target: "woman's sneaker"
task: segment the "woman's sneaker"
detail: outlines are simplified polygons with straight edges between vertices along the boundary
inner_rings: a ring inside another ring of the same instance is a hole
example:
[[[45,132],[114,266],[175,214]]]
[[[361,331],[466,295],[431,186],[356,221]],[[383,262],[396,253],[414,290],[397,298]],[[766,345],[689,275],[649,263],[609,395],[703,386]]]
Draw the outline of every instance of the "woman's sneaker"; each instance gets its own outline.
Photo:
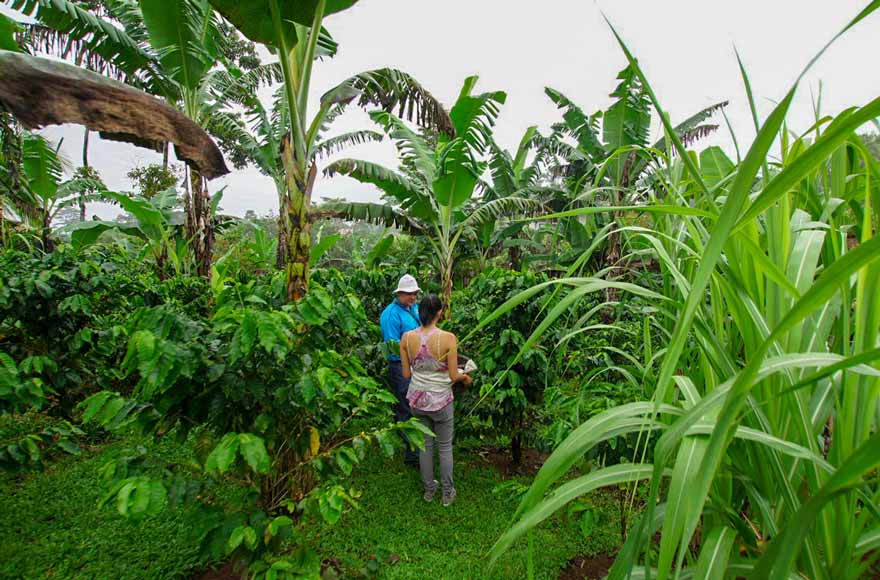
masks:
[[[442,506],[447,507],[453,503],[457,497],[457,493],[454,488],[449,494],[444,493],[442,499]]]
[[[436,479],[432,481],[432,486],[430,489],[426,489],[423,495],[423,499],[427,502],[431,502],[436,492],[439,488],[439,483]]]

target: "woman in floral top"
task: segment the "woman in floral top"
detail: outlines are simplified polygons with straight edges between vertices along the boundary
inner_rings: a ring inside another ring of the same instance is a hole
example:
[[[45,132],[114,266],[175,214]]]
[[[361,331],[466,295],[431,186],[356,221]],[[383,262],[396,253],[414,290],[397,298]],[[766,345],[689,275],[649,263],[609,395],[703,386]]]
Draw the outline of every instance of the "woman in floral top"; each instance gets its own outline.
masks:
[[[453,384],[460,381],[468,385],[472,383],[471,377],[458,371],[457,339],[454,334],[439,329],[436,324],[442,315],[443,304],[437,295],[429,294],[419,303],[419,314],[422,324],[418,329],[405,333],[401,340],[401,360],[404,377],[411,378],[407,395],[413,414],[436,434],[442,486],[442,502],[444,506],[450,505],[457,495],[453,480],[452,438],[453,434]],[[434,437],[426,437],[425,448],[419,455],[419,461],[425,501],[431,501],[440,485],[434,478]]]

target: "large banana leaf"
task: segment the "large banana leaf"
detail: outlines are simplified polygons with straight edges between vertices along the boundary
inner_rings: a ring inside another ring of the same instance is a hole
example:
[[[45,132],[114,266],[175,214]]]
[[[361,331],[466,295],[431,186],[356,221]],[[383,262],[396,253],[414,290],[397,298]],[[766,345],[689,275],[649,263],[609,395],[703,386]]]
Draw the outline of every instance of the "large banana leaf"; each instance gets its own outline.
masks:
[[[491,141],[493,127],[501,106],[506,101],[506,93],[499,91],[471,95],[479,77],[473,76],[466,79],[450,115],[455,131],[455,138],[447,142],[441,135],[437,168],[433,186],[434,193],[439,204],[453,209],[459,207],[471,198],[486,165],[478,160],[487,150]]]
[[[163,68],[170,77],[187,89],[196,89],[203,78],[213,66],[219,55],[217,43],[219,33],[214,23],[215,16],[207,0],[140,0],[141,11],[149,34],[151,44],[158,54]]]
[[[42,200],[47,201],[55,197],[63,174],[62,164],[57,152],[43,136],[36,134],[28,133],[22,136],[22,163],[27,179],[30,190],[39,196]]]
[[[316,9],[321,0],[210,0],[211,5],[245,36],[253,41],[272,46],[277,46],[279,38],[274,27],[272,13],[272,5],[276,4],[282,22],[310,26],[313,21]],[[325,0],[324,16],[329,15],[346,9],[355,4],[358,0]],[[296,42],[295,35],[290,36],[291,45]]]
[[[430,183],[434,178],[436,169],[434,156],[434,152],[424,137],[415,132],[399,118],[384,111],[375,111],[370,114],[371,118],[383,127],[395,144],[402,164],[415,169],[421,176],[425,183]]]
[[[398,201],[413,217],[430,222],[437,219],[438,212],[431,199],[417,184],[402,174],[377,164],[361,160],[349,159],[341,159],[330,164],[325,170],[325,175],[332,177],[338,174],[349,176],[362,183],[368,183],[374,185],[380,189],[387,195]]]
[[[605,158],[605,152],[598,136],[598,122],[602,115],[601,111],[587,117],[581,108],[560,92],[550,87],[545,87],[545,93],[559,108],[564,110],[563,115],[566,130],[577,140],[580,150],[594,159],[599,160]]]
[[[716,185],[733,171],[735,167],[733,163],[719,146],[712,146],[702,151],[699,158],[700,162],[700,168],[703,174],[703,178],[707,186],[712,187]]]
[[[604,114],[603,125],[603,138],[610,152],[630,146],[648,146],[648,134],[651,120],[650,103],[640,80],[633,67],[629,66],[617,75],[621,82],[611,96],[618,99]],[[634,162],[629,159],[634,153],[615,157],[611,162],[610,174],[615,184],[619,184],[628,179],[628,167]]]
[[[4,50],[17,51],[21,50],[15,40],[14,35],[17,30],[17,26],[14,22],[4,15],[0,13],[0,49]]]
[[[222,154],[206,132],[186,116],[152,96],[121,83],[71,65],[8,51],[0,51],[0,101],[25,127],[33,129],[52,124],[74,123],[84,125],[105,137],[157,149],[161,143],[174,142],[176,155],[209,179],[228,173]]]
[[[71,244],[77,249],[81,249],[96,243],[97,241],[104,232],[112,230],[117,231],[146,240],[146,237],[138,226],[106,221],[89,221],[76,224],[71,229]]]
[[[316,219],[323,218],[337,218],[345,220],[362,221],[383,225],[387,227],[395,227],[407,233],[419,235],[424,235],[427,231],[422,225],[411,219],[409,215],[399,211],[392,206],[379,203],[361,202],[333,201],[325,204],[318,210],[314,212],[312,217]]]
[[[384,136],[383,134],[370,130],[358,130],[349,132],[329,138],[315,145],[314,150],[314,157],[317,158],[329,156],[340,152],[346,148],[371,142],[378,142],[383,140]]]

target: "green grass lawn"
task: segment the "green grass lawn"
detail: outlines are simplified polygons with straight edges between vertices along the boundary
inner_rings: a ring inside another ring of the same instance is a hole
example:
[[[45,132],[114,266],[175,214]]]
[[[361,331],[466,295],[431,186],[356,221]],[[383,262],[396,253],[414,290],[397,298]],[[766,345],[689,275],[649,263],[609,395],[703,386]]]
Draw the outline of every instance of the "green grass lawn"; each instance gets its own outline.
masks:
[[[44,472],[26,472],[16,475],[3,474],[0,478],[0,578],[112,579],[179,578],[183,572],[201,564],[198,545],[191,540],[193,531],[188,524],[188,510],[171,510],[137,523],[125,520],[109,507],[99,509],[97,505],[107,491],[97,471],[104,462],[131,447],[131,442],[118,442],[102,448],[100,453],[86,453],[81,457],[66,457],[51,463]]]
[[[136,522],[126,521],[110,507],[97,508],[106,490],[97,470],[109,459],[120,455],[138,444],[148,444],[165,457],[184,460],[189,449],[169,441],[154,446],[144,441],[119,441],[91,451],[86,450],[81,457],[65,457],[50,462],[45,471],[0,474],[0,578],[140,579],[187,578],[206,565],[194,537],[194,508],[166,509],[161,515]],[[501,559],[490,575],[486,568],[488,550],[508,525],[518,502],[510,490],[492,493],[504,479],[476,454],[456,452],[456,483],[459,494],[456,504],[444,509],[437,498],[432,504],[424,503],[417,471],[403,466],[399,458],[388,460],[378,454],[364,463],[347,484],[361,490],[360,509],[351,510],[334,526],[308,519],[303,522],[295,537],[317,551],[323,560],[339,571],[337,578],[406,579],[441,578],[445,580],[488,578],[520,580],[526,577],[526,545],[523,540]],[[577,554],[590,554],[612,550],[618,543],[615,506],[604,495],[589,499],[595,521],[587,537],[580,531],[580,517],[555,516],[533,533],[536,578],[555,579],[568,560]],[[217,489],[218,495],[234,497],[236,490]],[[528,484],[527,477],[516,480]]]
[[[400,459],[388,460],[379,457],[364,465],[355,483],[363,492],[361,507],[347,514],[335,526],[323,525],[308,530],[309,541],[325,559],[358,559],[362,562],[377,555],[383,561],[392,553],[396,562],[382,565],[379,575],[382,579],[395,580],[435,578],[447,580],[481,579],[488,578],[518,580],[526,578],[527,549],[525,541],[521,541],[502,558],[490,573],[487,569],[487,552],[508,525],[517,505],[517,500],[508,493],[492,493],[502,480],[495,469],[482,463],[478,456],[460,453],[456,455],[455,476],[458,498],[452,506],[443,507],[437,498],[431,503],[423,502],[418,471],[402,466]],[[611,550],[619,543],[614,505],[603,498],[593,500],[594,522],[589,538],[580,531],[580,517],[554,517],[533,533],[536,579],[556,579],[568,560],[578,554],[591,554]],[[341,577],[351,577],[352,569],[347,569]],[[529,478],[519,478],[521,482],[528,484]]]

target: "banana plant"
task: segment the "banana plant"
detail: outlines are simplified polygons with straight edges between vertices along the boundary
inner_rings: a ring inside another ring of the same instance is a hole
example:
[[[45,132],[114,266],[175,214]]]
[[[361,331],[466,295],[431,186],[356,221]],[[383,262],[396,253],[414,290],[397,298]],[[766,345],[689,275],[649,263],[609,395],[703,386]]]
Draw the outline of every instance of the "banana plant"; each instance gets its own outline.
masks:
[[[356,0],[306,0],[294,2],[278,0],[210,0],[213,7],[246,37],[271,48],[278,56],[284,83],[283,87],[288,119],[281,142],[280,154],[284,177],[279,240],[284,256],[287,296],[292,301],[300,299],[308,291],[311,236],[311,196],[318,169],[316,159],[322,131],[350,102],[357,101],[360,106],[375,105],[387,110],[398,107],[425,125],[451,131],[451,123],[439,102],[408,75],[392,69],[383,69],[362,73],[351,78],[324,94],[316,112],[310,118],[308,109],[313,65],[320,53],[335,50],[335,43],[326,41],[329,36],[322,26],[324,18],[355,5]]]
[[[143,38],[131,35],[125,28],[115,25],[111,20],[124,21],[117,17],[122,9],[130,7],[130,0],[104,0],[85,3],[68,0],[10,0],[9,7],[31,18],[32,22],[22,23],[17,34],[20,43],[28,52],[46,54],[67,60],[76,65],[154,94],[166,94],[173,88],[163,79],[156,55],[150,51]]]
[[[102,193],[105,188],[101,181],[87,175],[77,175],[67,180],[63,180],[63,172],[70,163],[59,154],[60,144],[54,145],[40,135],[28,131],[18,132],[12,124],[7,123],[0,126],[0,141],[6,145],[0,159],[5,164],[0,174],[0,203],[3,207],[4,216],[13,218],[38,233],[43,251],[51,251],[54,245],[51,234],[51,224],[60,211],[68,207],[90,201],[104,201]]]
[[[560,197],[559,187],[555,184],[547,168],[548,154],[546,148],[542,147],[543,139],[536,126],[530,126],[524,133],[516,149],[512,154],[498,145],[493,139],[490,143],[488,164],[492,182],[481,182],[482,199],[486,201],[508,197],[530,198],[539,201],[545,210],[552,210],[552,202]],[[533,241],[528,238],[529,230],[525,221],[494,218],[489,218],[476,228],[476,241],[480,251],[481,262],[485,263],[490,254],[499,247],[507,247],[510,267],[515,270],[521,269],[522,248]]]
[[[141,240],[143,244],[141,251],[141,257],[151,256],[155,263],[160,279],[165,279],[169,272],[169,264],[176,275],[185,270],[187,248],[183,217],[178,210],[177,190],[169,189],[155,195],[152,199],[136,198],[120,193],[112,192],[104,192],[105,198],[117,203],[129,214],[131,219],[125,222],[107,221],[91,221],[74,224],[69,227],[71,243],[76,249],[81,249],[97,242],[100,236],[108,231],[115,231]]]
[[[104,0],[94,13],[69,0],[15,0],[11,6],[36,19],[37,24],[29,27],[26,36],[36,49],[61,57],[70,56],[93,70],[114,76],[163,99],[201,127],[212,127],[212,116],[225,105],[228,94],[249,92],[253,94],[260,85],[281,78],[276,65],[264,65],[242,72],[225,54],[226,39],[220,26],[220,21],[207,0]],[[215,171],[191,167],[186,202],[187,227],[199,275],[210,276],[214,230],[206,181],[216,175]],[[164,150],[162,142],[154,147]]]
[[[651,292],[669,337],[646,386],[654,400],[621,405],[593,418],[574,431],[546,461],[516,513],[515,522],[491,551],[497,559],[515,540],[573,498],[602,486],[647,480],[648,494],[641,520],[632,528],[607,577],[719,578],[723,577],[849,579],[869,576],[876,562],[880,523],[877,504],[880,437],[876,428],[880,383],[878,332],[880,316],[880,248],[877,181],[880,168],[856,131],[880,115],[880,98],[817,121],[805,134],[792,136],[785,123],[800,81],[831,43],[880,9],[880,1],[873,0],[814,57],[766,119],[759,121],[745,69],[741,68],[757,135],[738,164],[714,149],[698,157],[688,153],[623,39],[612,30],[658,113],[678,157],[657,173],[670,195],[666,200],[625,208],[650,215],[654,225],[629,228],[650,248],[661,274],[653,289],[620,285],[622,291]],[[662,433],[629,463],[608,467],[563,482],[562,477],[595,443],[626,432],[638,433],[643,443],[650,432]],[[619,281],[570,279],[552,282],[577,285],[566,301]],[[567,309],[555,307],[527,341],[524,351]],[[575,209],[580,216],[616,208]],[[768,172],[771,159],[781,160]]]
[[[557,176],[558,194],[549,204],[557,211],[572,210],[591,205],[608,205],[614,207],[646,197],[652,190],[651,173],[668,154],[669,145],[665,136],[652,143],[648,140],[652,118],[651,105],[646,87],[632,65],[628,65],[617,75],[618,85],[610,95],[615,100],[608,109],[588,114],[562,93],[550,87],[545,88],[546,95],[562,112],[563,120],[555,125],[549,137],[540,137],[540,147],[552,173]],[[726,100],[701,110],[673,128],[676,136],[688,146],[718,130],[718,125],[705,122],[728,105]],[[579,250],[585,249],[604,224],[601,219],[594,216],[592,222],[583,223],[570,217],[560,218],[568,241]],[[620,257],[620,235],[615,229],[608,232],[604,261],[605,265],[614,268]],[[610,212],[611,221],[620,221],[619,213]]]
[[[231,92],[233,98],[227,99],[228,107],[212,115],[210,130],[228,135],[238,144],[239,149],[250,163],[254,164],[262,173],[272,179],[278,196],[279,207],[284,207],[287,188],[282,157],[283,144],[289,129],[289,110],[282,86],[275,93],[271,111],[267,109],[259,98],[251,92]],[[384,138],[384,134],[371,130],[357,130],[326,138],[325,131],[335,113],[315,135],[316,141],[310,162],[315,163],[321,159],[351,145],[379,141]],[[283,269],[287,258],[285,220],[283,214],[279,218],[279,243],[277,247],[276,266]],[[240,112],[244,108],[243,120]],[[309,217],[314,221],[316,214]]]
[[[500,91],[472,94],[478,79],[474,76],[466,79],[450,114],[454,129],[454,137],[441,133],[434,135],[422,135],[412,129],[399,117],[383,111],[371,113],[372,117],[394,141],[401,159],[401,171],[396,171],[364,160],[344,159],[332,163],[326,170],[327,175],[347,175],[361,182],[376,185],[392,203],[386,205],[357,203],[337,204],[336,209],[352,219],[364,219],[388,224],[390,216],[399,222],[416,224],[414,230],[423,232],[432,247],[434,260],[441,277],[441,287],[446,304],[451,304],[453,268],[460,240],[473,235],[481,224],[492,223],[503,213],[524,211],[538,205],[535,200],[515,195],[497,198],[475,197],[481,177],[487,167],[485,157],[491,144],[492,128],[507,94]]]

